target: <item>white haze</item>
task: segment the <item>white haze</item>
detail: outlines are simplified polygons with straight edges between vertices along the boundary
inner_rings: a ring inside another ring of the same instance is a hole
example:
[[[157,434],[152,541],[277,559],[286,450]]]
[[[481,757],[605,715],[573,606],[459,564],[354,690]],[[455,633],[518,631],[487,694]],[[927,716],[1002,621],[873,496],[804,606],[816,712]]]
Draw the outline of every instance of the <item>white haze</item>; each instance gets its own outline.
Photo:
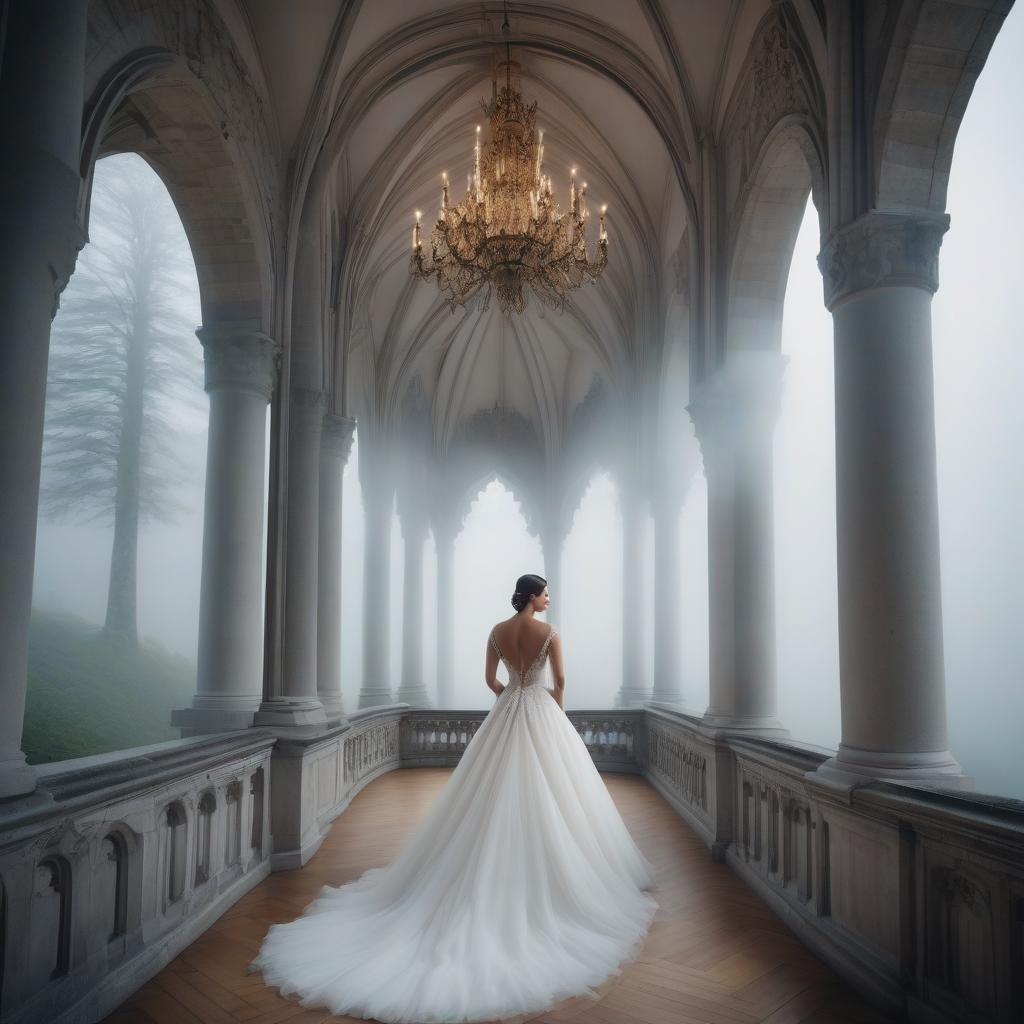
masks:
[[[1012,127],[1024,92],[1024,15],[1012,10],[972,97],[957,143],[947,203],[953,222],[941,252],[941,286],[933,304],[942,576],[951,747],[980,790],[1024,797],[1018,730],[1024,719],[1024,556],[1019,531],[1024,518],[1024,466],[1017,446],[1024,420],[1017,394],[1024,379],[1024,348],[1019,344],[1017,255],[1024,226],[1015,171],[1024,161],[1024,145]],[[831,320],[822,305],[814,211],[809,207],[794,253],[783,328],[783,350],[790,358],[775,443],[775,506],[779,712],[795,738],[833,748],[840,736],[835,546],[835,503]],[[565,547],[555,618],[565,637],[568,709],[609,707],[620,682],[622,599],[643,602],[645,633],[628,641],[645,644],[648,678],[652,671],[652,531],[644,563],[623,575],[620,522],[614,482],[601,472],[592,479]],[[436,555],[431,537],[425,546],[424,678],[436,694],[436,601],[451,601],[456,625],[454,703],[461,708],[487,708],[493,700],[483,681],[484,643],[490,625],[511,613],[509,597],[519,573],[546,572],[538,540],[530,536],[509,489],[494,479],[477,495],[456,546],[456,585],[450,594],[436,595]],[[193,471],[186,497],[192,511],[172,526],[144,526],[139,549],[139,631],[194,660],[197,634],[205,454],[205,422],[182,422],[179,441]],[[39,521],[34,603],[102,622],[105,608],[111,529]],[[700,714],[708,702],[706,488],[699,474],[690,487],[681,519],[683,693],[686,710]],[[342,567],[342,685],[346,709],[356,709],[362,672],[363,513],[358,491],[358,436],[344,476]],[[401,671],[403,541],[394,517],[391,562],[390,683],[397,692]],[[181,295],[198,320],[198,291]]]

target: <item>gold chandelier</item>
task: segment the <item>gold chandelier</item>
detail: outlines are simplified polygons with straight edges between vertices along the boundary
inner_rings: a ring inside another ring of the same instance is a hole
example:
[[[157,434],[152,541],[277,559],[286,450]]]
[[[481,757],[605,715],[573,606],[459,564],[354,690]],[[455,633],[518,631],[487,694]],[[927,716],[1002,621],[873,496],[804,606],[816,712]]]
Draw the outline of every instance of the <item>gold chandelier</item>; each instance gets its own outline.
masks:
[[[546,306],[562,308],[569,291],[599,276],[607,264],[606,206],[601,208],[597,257],[588,259],[585,229],[589,214],[586,202],[587,184],[577,187],[573,167],[569,190],[569,211],[562,213],[553,198],[551,177],[543,171],[543,133],[535,129],[536,103],[526,105],[518,88],[518,66],[511,61],[507,16],[502,28],[506,36],[505,85],[498,91],[496,71],[490,102],[483,107],[489,119],[489,133],[482,140],[480,125],[476,129],[473,172],[467,176],[467,191],[461,202],[450,205],[447,173],[442,175],[441,207],[430,237],[431,256],[428,263],[423,254],[420,211],[416,211],[410,272],[425,279],[436,276],[439,290],[453,311],[483,290],[483,310],[488,308],[493,291],[504,314],[522,313],[527,304],[526,285]]]

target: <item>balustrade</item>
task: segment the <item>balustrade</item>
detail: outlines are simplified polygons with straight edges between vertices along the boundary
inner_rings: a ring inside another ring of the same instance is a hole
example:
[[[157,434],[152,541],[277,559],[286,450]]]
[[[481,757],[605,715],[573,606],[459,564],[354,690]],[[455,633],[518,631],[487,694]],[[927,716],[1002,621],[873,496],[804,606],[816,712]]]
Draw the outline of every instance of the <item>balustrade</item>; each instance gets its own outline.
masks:
[[[456,765],[487,713],[483,710],[442,712],[399,704],[357,712],[343,725],[301,736],[258,729],[200,737],[36,768],[42,794],[0,804],[0,933],[23,941],[4,943],[0,975],[0,1013],[5,1023],[99,1020],[173,957],[273,868],[300,866],[314,853],[331,823],[366,783],[395,767]],[[1024,802],[868,780],[853,790],[836,788],[816,770],[831,752],[790,741],[735,736],[686,713],[651,706],[641,709],[569,711],[567,715],[601,770],[642,773],[708,844],[820,955],[859,989],[889,1007],[944,1014],[947,1019],[1020,1020],[1024,1006],[1024,973],[1013,968],[1024,947]]]

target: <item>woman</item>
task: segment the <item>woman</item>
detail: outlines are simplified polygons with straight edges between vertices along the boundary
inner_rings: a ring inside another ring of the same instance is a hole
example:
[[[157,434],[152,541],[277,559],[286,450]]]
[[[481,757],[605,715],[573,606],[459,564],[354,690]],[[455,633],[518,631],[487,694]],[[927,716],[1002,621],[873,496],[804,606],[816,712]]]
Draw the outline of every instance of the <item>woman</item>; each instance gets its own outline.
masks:
[[[545,580],[537,575],[520,576],[512,600],[516,615],[496,625],[488,637],[485,676],[497,698],[433,805],[390,866],[367,870],[359,879],[337,888],[326,886],[297,920],[272,926],[252,967],[285,995],[298,994],[302,1005],[388,1022],[449,1022],[482,1021],[542,1011],[566,997],[588,993],[638,953],[658,903],[643,891],[653,885],[653,869],[632,840],[581,738],[565,715],[561,641],[556,629],[535,619],[551,602]],[[542,672],[548,660],[553,668],[554,689],[542,685]],[[498,660],[506,665],[508,684],[497,681]]]

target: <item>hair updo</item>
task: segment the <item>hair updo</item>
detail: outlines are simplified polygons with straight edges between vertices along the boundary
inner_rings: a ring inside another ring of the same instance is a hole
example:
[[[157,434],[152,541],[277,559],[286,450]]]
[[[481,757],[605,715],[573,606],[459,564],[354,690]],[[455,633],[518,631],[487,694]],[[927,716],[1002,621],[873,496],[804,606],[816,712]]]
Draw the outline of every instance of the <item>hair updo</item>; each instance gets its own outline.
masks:
[[[542,594],[548,582],[542,577],[534,574],[527,574],[522,576],[517,580],[514,593],[511,599],[512,606],[517,613],[523,610],[529,603],[532,597]]]

